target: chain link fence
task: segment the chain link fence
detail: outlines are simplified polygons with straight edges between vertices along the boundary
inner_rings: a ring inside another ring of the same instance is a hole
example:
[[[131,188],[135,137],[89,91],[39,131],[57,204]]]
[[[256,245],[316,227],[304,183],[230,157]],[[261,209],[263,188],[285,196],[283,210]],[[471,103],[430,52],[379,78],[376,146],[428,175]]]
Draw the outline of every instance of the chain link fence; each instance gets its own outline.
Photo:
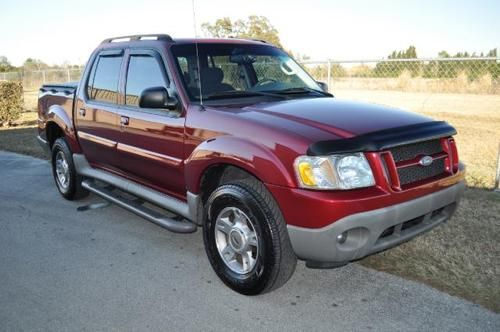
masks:
[[[302,61],[301,63],[315,79],[327,83],[333,93],[337,89],[358,89],[391,90],[418,92],[493,94],[500,94],[500,58],[490,57],[482,57],[480,58],[445,58],[411,59],[363,60],[354,60],[338,61],[334,60],[316,61]],[[83,67],[80,68],[52,69],[0,73],[0,80],[15,81],[22,81],[25,90],[37,90],[44,83],[58,83],[79,80]]]
[[[492,94],[500,94],[500,58],[490,57],[482,57],[478,58],[444,58],[410,59],[364,60],[358,60],[336,61],[332,60],[320,61],[305,61],[301,63],[315,79],[327,83],[333,93],[337,89],[354,89],[391,90],[419,92],[454,93]]]
[[[84,68],[80,68],[54,69],[50,69],[31,71],[8,72],[0,73],[0,81],[21,81],[25,90],[29,91],[34,90],[38,90],[43,84],[50,83],[61,83],[71,81],[78,81]]]

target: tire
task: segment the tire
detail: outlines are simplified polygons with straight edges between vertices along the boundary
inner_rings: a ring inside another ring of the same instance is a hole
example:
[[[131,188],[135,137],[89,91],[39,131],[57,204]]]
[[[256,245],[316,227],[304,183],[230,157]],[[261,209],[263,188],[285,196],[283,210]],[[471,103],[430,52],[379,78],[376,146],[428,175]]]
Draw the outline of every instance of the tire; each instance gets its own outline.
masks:
[[[277,204],[272,196],[261,182],[255,179],[247,179],[221,185],[208,198],[205,208],[205,219],[203,225],[203,234],[206,253],[215,272],[224,283],[235,291],[245,295],[256,295],[269,292],[280,287],[286,283],[294,273],[297,261],[290,242],[284,220]],[[242,253],[237,252],[242,249]]]
[[[77,173],[69,146],[64,137],[60,137],[55,141],[52,147],[51,156],[52,170],[54,179],[59,192],[62,196],[68,200],[76,200],[84,197],[89,194],[81,185],[82,177]]]

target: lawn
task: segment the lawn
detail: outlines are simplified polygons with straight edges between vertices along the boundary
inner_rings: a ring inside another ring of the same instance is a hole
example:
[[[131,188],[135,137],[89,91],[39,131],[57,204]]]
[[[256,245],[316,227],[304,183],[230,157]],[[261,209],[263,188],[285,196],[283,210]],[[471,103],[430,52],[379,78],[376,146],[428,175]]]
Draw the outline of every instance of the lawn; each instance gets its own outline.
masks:
[[[337,97],[367,101],[399,107],[448,121],[458,129],[457,141],[461,158],[467,165],[469,187],[455,216],[446,224],[412,241],[382,253],[363,259],[359,263],[365,266],[427,284],[453,295],[458,296],[479,304],[496,312],[500,312],[500,194],[484,189],[493,187],[498,144],[500,140],[500,96],[451,94],[436,94],[370,90],[340,90],[335,93]],[[23,113],[24,124],[18,127],[0,129],[0,150],[6,150],[44,158],[44,154],[36,141],[36,112]]]

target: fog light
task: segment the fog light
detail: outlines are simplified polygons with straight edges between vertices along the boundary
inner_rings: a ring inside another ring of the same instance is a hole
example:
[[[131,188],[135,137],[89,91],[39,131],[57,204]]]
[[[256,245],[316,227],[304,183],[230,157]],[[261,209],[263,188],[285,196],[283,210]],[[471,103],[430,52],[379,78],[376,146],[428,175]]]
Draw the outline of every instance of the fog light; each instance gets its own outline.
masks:
[[[337,242],[340,244],[346,243],[345,242],[347,238],[347,232],[344,232],[336,236],[337,239]]]

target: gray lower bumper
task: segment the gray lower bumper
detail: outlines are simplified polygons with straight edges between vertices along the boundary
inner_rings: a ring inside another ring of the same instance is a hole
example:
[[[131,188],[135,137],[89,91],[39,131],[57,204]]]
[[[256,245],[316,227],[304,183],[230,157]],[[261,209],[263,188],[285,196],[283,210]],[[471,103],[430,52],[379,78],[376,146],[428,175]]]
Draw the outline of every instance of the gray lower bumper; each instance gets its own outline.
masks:
[[[452,186],[434,193],[409,201],[379,209],[351,215],[341,219],[323,228],[317,229],[302,228],[289,225],[288,230],[293,249],[298,258],[314,262],[342,263],[358,259],[373,253],[381,251],[397,245],[431,229],[441,223],[449,219],[454,212],[465,187],[465,183],[461,182]],[[344,243],[339,243],[336,237],[346,231],[347,237]]]

